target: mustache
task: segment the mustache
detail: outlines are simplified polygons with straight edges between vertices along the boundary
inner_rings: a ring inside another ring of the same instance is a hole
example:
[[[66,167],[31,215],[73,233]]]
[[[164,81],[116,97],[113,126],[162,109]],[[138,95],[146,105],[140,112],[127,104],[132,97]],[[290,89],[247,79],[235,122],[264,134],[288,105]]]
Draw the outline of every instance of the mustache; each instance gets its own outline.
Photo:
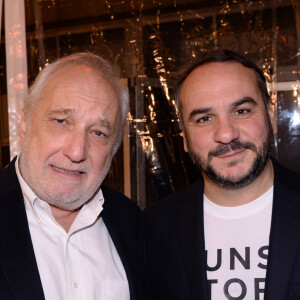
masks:
[[[231,151],[238,150],[249,149],[255,152],[257,152],[257,148],[256,148],[255,144],[254,144],[250,142],[244,142],[237,140],[235,140],[229,143],[230,144],[222,145],[218,146],[215,150],[210,151],[208,154],[208,158],[210,161],[212,157],[217,157],[228,153]]]
[[[62,161],[59,161],[51,159],[48,163],[53,166],[59,169],[62,169],[67,171],[76,172],[87,173],[89,172],[89,168],[87,164],[84,162],[78,163],[74,163]]]

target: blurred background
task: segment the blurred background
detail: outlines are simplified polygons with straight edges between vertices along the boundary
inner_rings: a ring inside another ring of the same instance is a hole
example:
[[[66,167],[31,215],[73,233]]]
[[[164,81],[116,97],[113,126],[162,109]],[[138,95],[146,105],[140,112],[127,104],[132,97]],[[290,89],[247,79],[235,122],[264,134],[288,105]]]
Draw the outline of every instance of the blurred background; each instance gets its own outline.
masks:
[[[78,51],[92,51],[118,64],[124,81],[130,91],[130,111],[122,145],[115,158],[105,183],[128,195],[143,208],[161,198],[182,188],[196,179],[199,173],[183,150],[181,133],[174,101],[174,86],[179,75],[205,50],[224,48],[234,50],[249,57],[262,68],[268,81],[274,107],[277,117],[278,131],[275,144],[274,155],[283,165],[300,172],[300,0],[272,0],[268,1],[232,0],[40,0],[23,0],[25,9],[25,25],[28,84],[30,85],[43,67],[57,58]],[[5,26],[4,19],[12,17],[3,11],[1,31],[0,66],[0,168],[8,164],[10,160],[9,98],[7,94],[7,79]]]

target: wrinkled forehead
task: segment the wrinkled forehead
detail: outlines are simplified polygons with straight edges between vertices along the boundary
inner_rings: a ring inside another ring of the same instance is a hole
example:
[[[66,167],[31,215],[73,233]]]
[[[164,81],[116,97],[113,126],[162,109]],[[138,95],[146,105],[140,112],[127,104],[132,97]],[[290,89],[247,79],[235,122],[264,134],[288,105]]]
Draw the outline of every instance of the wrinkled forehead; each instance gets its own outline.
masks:
[[[44,86],[42,93],[42,97],[54,91],[63,91],[67,92],[69,90],[74,91],[80,93],[88,93],[95,96],[100,95],[98,96],[105,95],[110,97],[108,98],[118,98],[117,92],[115,87],[107,78],[103,73],[88,66],[71,66],[53,74],[52,76]]]
[[[104,82],[109,85],[111,85],[109,81],[103,73],[89,66],[83,65],[76,65],[74,66],[67,66],[60,69],[51,74],[44,86],[44,88],[46,88],[50,85],[56,84],[64,84],[76,81],[80,82],[85,81],[90,81],[94,82],[95,81]]]
[[[80,107],[85,108],[92,107],[96,111],[110,112],[111,116],[117,115],[120,110],[120,105],[116,91],[113,85],[100,73],[84,66],[75,66],[73,67],[66,68],[51,78],[43,88],[39,96],[40,96],[34,110],[42,110],[65,109],[77,111]]]

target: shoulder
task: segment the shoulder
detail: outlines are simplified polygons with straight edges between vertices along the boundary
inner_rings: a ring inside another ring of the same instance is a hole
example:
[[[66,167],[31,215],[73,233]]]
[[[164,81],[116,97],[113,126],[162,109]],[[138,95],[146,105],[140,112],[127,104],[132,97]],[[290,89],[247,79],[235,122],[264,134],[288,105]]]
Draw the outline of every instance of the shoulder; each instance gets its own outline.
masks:
[[[118,191],[110,187],[106,186],[102,186],[101,189],[103,193],[104,198],[106,203],[110,204],[115,206],[116,205],[120,206],[125,209],[134,210],[139,210],[139,209],[135,203],[130,199],[126,196]]]
[[[202,204],[203,194],[203,185],[204,187],[202,177],[195,182],[189,185],[183,189],[161,200],[153,205],[149,207],[145,210],[145,215],[147,219],[157,219],[158,222],[167,222],[168,219],[172,219],[176,218],[179,212],[184,214],[185,212],[189,212],[197,210]]]
[[[129,244],[129,241],[137,241],[138,243],[141,241],[142,227],[142,213],[139,207],[131,200],[127,197],[121,193],[110,187],[103,186],[101,187],[103,194],[104,198],[103,211],[101,212],[101,216],[103,219],[114,242],[125,239]]]
[[[16,156],[7,166],[1,169],[0,170],[0,174],[1,178],[5,176],[8,177],[6,176],[12,177],[10,176],[16,175],[15,166]]]
[[[300,173],[286,168],[277,161],[274,159],[272,159],[272,162],[274,170],[274,185],[275,187],[279,185],[283,188],[299,193],[300,193]]]
[[[6,167],[2,169],[0,169],[0,190],[1,194],[4,194],[9,193],[14,189],[17,187],[19,187],[19,184],[15,169],[15,162],[16,158],[14,158],[10,164]]]
[[[113,217],[124,220],[125,219],[129,221],[138,221],[141,217],[141,212],[140,208],[136,204],[136,203],[121,193],[114,189],[110,187],[106,186],[101,187],[103,194],[104,198],[103,211],[103,218],[109,217]]]
[[[189,202],[196,197],[197,197],[198,199],[199,195],[203,194],[203,181],[201,177],[200,179],[173,194],[162,199],[150,207],[145,210],[147,211],[158,210],[162,209],[179,208],[186,203]]]

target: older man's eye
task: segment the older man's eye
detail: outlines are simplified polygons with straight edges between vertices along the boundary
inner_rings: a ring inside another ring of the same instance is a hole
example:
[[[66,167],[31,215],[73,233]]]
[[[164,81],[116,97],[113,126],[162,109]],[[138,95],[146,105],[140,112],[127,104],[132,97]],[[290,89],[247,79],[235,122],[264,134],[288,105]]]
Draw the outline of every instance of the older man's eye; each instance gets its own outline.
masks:
[[[65,124],[66,123],[66,119],[56,119],[56,122],[59,124]]]
[[[105,135],[104,134],[104,133],[100,131],[94,131],[94,133],[95,135],[100,137]]]

